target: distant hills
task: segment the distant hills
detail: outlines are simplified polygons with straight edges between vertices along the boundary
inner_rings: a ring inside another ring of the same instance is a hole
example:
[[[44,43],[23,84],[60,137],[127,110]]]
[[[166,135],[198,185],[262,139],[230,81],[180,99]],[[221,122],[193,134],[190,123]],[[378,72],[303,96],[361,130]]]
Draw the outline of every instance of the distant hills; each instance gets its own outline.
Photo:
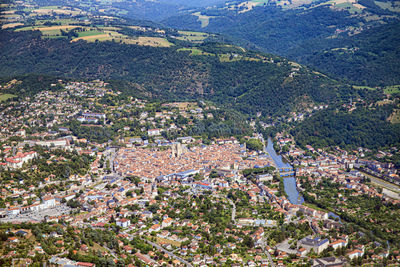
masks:
[[[298,49],[299,55],[294,52],[291,55],[298,60],[309,65],[311,65],[324,72],[329,73],[336,77],[341,77],[361,85],[377,86],[394,85],[400,84],[400,22],[395,21],[383,25],[366,30],[357,35],[353,36],[337,38],[326,43],[326,46],[322,45],[314,51],[311,51],[304,46]]]
[[[398,2],[365,0],[355,1],[333,1],[241,1],[216,8],[202,9],[196,12],[184,12],[178,16],[173,16],[163,21],[165,25],[177,28],[199,30],[224,34],[231,37],[233,41],[246,47],[260,49],[266,52],[281,55],[343,78],[356,84],[376,86],[381,85],[392,85],[400,83],[399,76],[400,71],[399,56],[400,50],[398,30],[400,6]]]
[[[68,20],[73,19],[73,25],[79,25],[85,32],[79,31],[74,38],[92,41],[100,38],[118,42],[142,44],[146,42],[152,42],[166,46],[170,45],[159,32],[150,36],[145,27],[149,26],[173,32],[169,27],[179,30],[200,31],[219,34],[210,36],[216,39],[230,42],[248,49],[257,50],[282,56],[303,64],[350,84],[374,87],[400,85],[400,54],[399,19],[400,5],[399,1],[376,0],[248,0],[225,1],[217,0],[195,1],[172,0],[101,1],[45,0],[31,2],[25,0],[17,3],[11,1],[0,7],[4,12],[0,16],[4,28],[18,28],[22,21],[25,26],[35,24],[32,28],[37,29],[38,21],[53,20],[48,24],[64,26],[71,24]],[[114,25],[116,21],[129,25],[144,26],[129,29],[122,32],[107,27]],[[51,29],[45,32],[42,28],[42,33],[51,38],[59,33]],[[138,38],[132,42],[128,31],[135,31]],[[191,41],[197,38],[189,34],[181,41]],[[103,27],[96,36],[96,27]]]

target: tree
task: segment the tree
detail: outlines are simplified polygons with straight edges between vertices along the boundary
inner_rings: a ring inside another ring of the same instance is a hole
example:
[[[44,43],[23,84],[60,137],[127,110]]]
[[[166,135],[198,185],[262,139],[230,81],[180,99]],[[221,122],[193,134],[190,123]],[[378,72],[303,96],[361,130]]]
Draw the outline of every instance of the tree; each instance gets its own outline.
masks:
[[[251,139],[247,141],[246,142],[246,147],[250,150],[257,151],[261,151],[263,149],[263,145],[261,141],[258,139]]]
[[[249,248],[255,247],[254,246],[254,242],[252,238],[250,236],[246,235],[243,239],[243,244]]]

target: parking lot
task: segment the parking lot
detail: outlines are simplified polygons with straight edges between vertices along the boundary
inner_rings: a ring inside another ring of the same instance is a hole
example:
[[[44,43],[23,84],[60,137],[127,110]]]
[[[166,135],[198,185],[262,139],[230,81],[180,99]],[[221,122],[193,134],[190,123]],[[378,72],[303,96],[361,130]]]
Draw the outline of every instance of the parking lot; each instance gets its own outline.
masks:
[[[57,216],[59,216],[65,214],[69,214],[72,209],[65,205],[60,205],[55,207],[39,211],[25,213],[17,215],[7,216],[6,218],[2,218],[1,217],[0,222],[23,222],[34,221],[39,222],[43,221],[46,217]]]

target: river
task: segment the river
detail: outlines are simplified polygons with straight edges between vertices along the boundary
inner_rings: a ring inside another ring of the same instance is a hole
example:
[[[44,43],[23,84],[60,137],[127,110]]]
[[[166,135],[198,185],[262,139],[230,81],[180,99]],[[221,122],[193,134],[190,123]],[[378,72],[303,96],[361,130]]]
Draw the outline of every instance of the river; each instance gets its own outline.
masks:
[[[291,176],[289,177],[284,177],[283,180],[284,184],[284,188],[290,202],[290,203],[295,204],[302,204],[304,201],[303,197],[300,194],[297,189],[296,181],[295,177]],[[268,144],[266,148],[266,151],[270,156],[275,163],[278,169],[283,169],[289,171],[293,170],[293,168],[289,163],[285,163],[280,155],[277,154],[273,146],[273,142],[272,142],[271,138],[268,138]]]

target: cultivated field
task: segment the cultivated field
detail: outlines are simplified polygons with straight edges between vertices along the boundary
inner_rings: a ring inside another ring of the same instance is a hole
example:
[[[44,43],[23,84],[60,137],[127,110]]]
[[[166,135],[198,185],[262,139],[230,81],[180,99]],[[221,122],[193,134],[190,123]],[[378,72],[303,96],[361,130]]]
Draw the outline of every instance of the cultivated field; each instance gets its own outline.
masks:
[[[2,25],[2,29],[12,28],[16,28],[14,27],[25,25],[21,23],[8,23],[10,24],[6,24]]]
[[[61,25],[51,26],[47,27],[42,25],[32,26],[20,28],[15,31],[40,30],[45,38],[67,38],[61,35],[61,30],[68,32],[75,29],[75,31],[78,35],[78,37],[72,39],[72,43],[80,40],[84,40],[88,42],[103,41],[114,41],[120,43],[141,45],[144,46],[165,47],[169,47],[173,45],[166,38],[156,37],[146,37],[142,36],[138,37],[132,37],[116,32],[122,28],[116,27],[91,27],[78,25],[68,24],[69,23],[73,23],[73,21],[60,21],[60,23],[67,25]]]
[[[70,42],[75,42],[80,40],[84,40],[89,42],[93,42],[97,40],[100,41],[105,41],[109,39],[110,37],[112,40],[112,37],[107,34],[99,34],[95,35],[89,35],[76,38],[75,38]]]
[[[140,36],[136,41],[136,44],[146,46],[165,47],[169,47],[173,45],[173,44],[168,41],[167,39],[159,37],[144,37]]]
[[[80,26],[72,25],[57,25],[55,26],[44,27],[42,26],[33,26],[20,28],[15,31],[23,31],[36,30],[40,30],[44,36],[60,36],[61,34],[61,30],[66,31],[70,31]]]
[[[384,92],[387,94],[393,94],[398,93],[396,94],[400,93],[400,85],[396,85],[392,86],[389,86],[385,87]]]
[[[179,34],[183,35],[175,38],[184,41],[188,41],[196,43],[200,43],[210,36],[210,34],[201,32],[183,31],[179,31]]]
[[[197,48],[181,48],[176,51],[191,51],[190,55],[204,55],[213,56],[215,55],[207,52],[205,52]]]

